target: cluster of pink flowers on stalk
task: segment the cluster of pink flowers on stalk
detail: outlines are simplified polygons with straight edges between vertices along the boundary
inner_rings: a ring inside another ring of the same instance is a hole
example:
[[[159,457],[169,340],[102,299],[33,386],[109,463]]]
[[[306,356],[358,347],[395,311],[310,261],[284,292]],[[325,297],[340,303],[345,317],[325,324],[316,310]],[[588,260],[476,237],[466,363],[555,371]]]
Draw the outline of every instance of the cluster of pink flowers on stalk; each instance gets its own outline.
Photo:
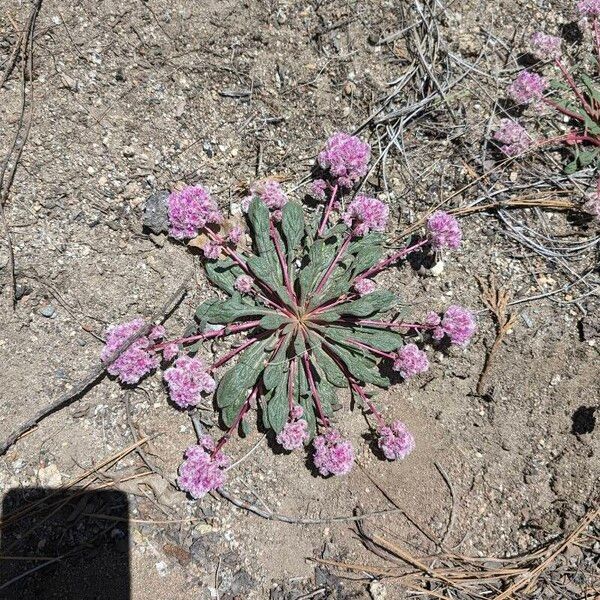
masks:
[[[540,101],[544,92],[548,85],[546,79],[536,73],[526,70],[522,70],[515,80],[510,84],[507,90],[510,97],[518,104],[526,104],[532,101]]]
[[[560,57],[562,40],[560,37],[550,35],[543,32],[536,32],[531,37],[531,45],[534,56],[540,60],[557,59]]]
[[[352,467],[354,460],[354,450],[350,441],[343,438],[337,430],[330,428],[323,434],[318,436],[314,439],[313,444],[315,449],[313,457],[313,461],[320,474],[324,476],[333,475],[339,476],[349,473]]]
[[[164,374],[164,379],[167,383],[169,390],[170,396],[174,403],[183,408],[197,405],[201,398],[201,393],[212,393],[216,388],[216,381],[208,374],[204,362],[198,358],[183,355],[176,360],[173,366],[167,369]]]
[[[376,285],[374,281],[370,279],[364,278],[360,278],[362,279],[357,279],[353,285],[354,289],[361,297],[367,295],[371,293],[376,289]]]
[[[500,128],[493,134],[493,139],[501,143],[500,149],[506,156],[516,156],[528,149],[532,142],[531,138],[524,127],[512,119],[506,117],[500,121]]]
[[[121,382],[128,384],[135,384],[143,377],[155,369],[160,365],[160,356],[152,350],[153,343],[165,335],[164,327],[155,325],[147,336],[142,336],[134,342],[107,368],[108,373],[119,378]],[[107,361],[113,353],[120,349],[125,341],[140,331],[145,325],[143,319],[138,318],[132,321],[112,326],[106,331],[106,341],[100,357],[103,362]]]
[[[287,195],[284,192],[280,183],[274,180],[267,180],[262,182],[258,182],[253,185],[250,190],[250,194],[242,200],[242,209],[245,213],[247,211],[253,198],[257,196],[261,199],[270,210],[275,221],[281,220],[281,210],[288,201]]]
[[[290,410],[290,419],[281,431],[276,435],[276,440],[284,449],[289,451],[301,448],[308,439],[308,424],[306,420],[302,418],[303,414],[303,409],[296,405]]]
[[[236,278],[234,284],[234,288],[241,293],[246,294],[252,290],[253,282],[254,281],[252,277],[248,275],[241,275]]]
[[[342,188],[349,189],[361,178],[366,174],[370,155],[370,146],[354,136],[341,132],[335,134],[328,139],[325,148],[318,156],[318,163],[323,170],[327,171],[331,179],[330,185],[337,185]],[[321,180],[316,180],[320,183],[312,188],[318,193],[319,187],[324,193],[325,183]]]
[[[381,426],[378,431],[379,434],[378,445],[388,460],[396,460],[405,458],[415,449],[415,441],[413,436],[403,422],[396,420],[389,426]]]
[[[470,341],[476,330],[476,321],[474,315],[468,310],[463,307],[456,305],[451,305],[445,312],[442,318],[435,312],[428,313],[426,321],[433,328],[433,338],[439,340],[447,336],[450,342],[455,345],[464,346]]]
[[[374,198],[363,195],[358,195],[348,206],[346,211],[342,217],[345,224],[349,227],[353,227],[354,233],[360,236],[364,235],[370,231],[384,231],[386,227],[389,216],[389,209],[386,204]]]
[[[219,224],[224,219],[216,203],[202,186],[188,186],[181,190],[172,192],[168,199],[169,234],[176,239],[194,238],[199,230],[209,224]]]
[[[417,345],[413,343],[409,343],[400,349],[393,364],[393,369],[399,372],[404,379],[407,379],[421,373],[426,372],[429,368],[429,361],[425,352],[419,349]]]
[[[582,16],[595,18],[600,16],[600,0],[580,0],[577,5],[578,10]]]
[[[185,459],[179,470],[178,484],[182,490],[189,492],[192,497],[199,499],[212,490],[219,488],[225,483],[226,477],[224,471],[230,464],[230,458],[220,451],[213,457],[215,446],[214,440],[206,434],[200,440],[198,445],[191,446],[186,450]]]
[[[434,250],[451,249],[455,249],[460,246],[462,239],[462,235],[460,227],[455,217],[443,211],[437,211],[428,219],[426,227],[431,246]]]

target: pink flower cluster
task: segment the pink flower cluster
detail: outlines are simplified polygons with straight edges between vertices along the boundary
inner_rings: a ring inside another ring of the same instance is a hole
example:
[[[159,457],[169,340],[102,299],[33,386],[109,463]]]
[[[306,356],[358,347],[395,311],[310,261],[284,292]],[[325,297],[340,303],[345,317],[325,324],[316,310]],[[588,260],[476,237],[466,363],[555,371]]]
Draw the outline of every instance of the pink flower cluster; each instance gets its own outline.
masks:
[[[327,170],[333,179],[332,183],[346,189],[350,189],[358,180],[366,174],[370,155],[370,146],[362,141],[357,137],[341,132],[333,135],[327,140],[325,149],[318,156],[318,162],[321,168]]]
[[[250,194],[242,200],[242,210],[246,213],[254,196],[258,196],[272,212],[273,219],[277,221],[281,220],[281,208],[289,201],[280,183],[274,180],[267,180],[263,182],[258,182],[253,185],[250,190]]]
[[[426,320],[427,324],[433,327],[433,335],[434,339],[441,339],[446,335],[452,344],[463,346],[469,342],[476,330],[476,323],[474,315],[468,310],[458,305],[450,305],[441,319],[438,314],[433,312],[428,314]]]
[[[208,374],[204,362],[199,358],[183,355],[176,360],[173,366],[167,369],[164,374],[164,379],[167,383],[171,400],[180,407],[184,408],[197,405],[201,398],[201,393],[211,393],[215,390],[216,386],[215,380]]]
[[[595,18],[600,16],[600,0],[580,0],[577,5],[577,8],[581,15],[583,16]]]
[[[180,465],[178,483],[181,489],[190,493],[193,498],[198,499],[202,497],[207,493],[222,486],[226,480],[224,469],[230,465],[230,458],[220,451],[213,458],[211,455],[215,448],[214,440],[207,435],[202,437],[198,445],[190,446],[185,452],[186,460]]]
[[[410,343],[401,348],[393,364],[393,370],[398,371],[404,379],[407,379],[421,373],[426,372],[429,368],[429,361],[425,352],[419,349],[416,344]]]
[[[600,178],[596,184],[596,191],[590,194],[587,201],[584,205],[584,209],[590,214],[594,216],[596,219],[600,220]]]
[[[213,241],[208,241],[201,247],[205,257],[212,260],[217,260],[221,254],[222,249],[222,245]]]
[[[546,78],[524,69],[510,85],[507,89],[509,95],[517,104],[526,104],[534,100],[537,101],[541,100],[543,93],[548,85]]]
[[[455,217],[443,211],[437,211],[428,219],[426,227],[431,246],[435,250],[440,250],[445,248],[450,249],[455,249],[459,247],[462,239],[462,235],[459,224]]]
[[[144,376],[159,366],[161,357],[151,350],[154,341],[164,337],[165,333],[164,326],[155,326],[150,332],[148,336],[141,337],[134,342],[111,364],[107,368],[108,373],[119,378],[121,382],[128,384],[135,384]],[[107,331],[105,344],[100,357],[103,362],[107,361],[113,353],[117,351],[129,338],[138,332],[144,325],[143,319],[139,318],[132,321],[112,326]]]
[[[554,36],[541,32],[536,32],[531,37],[532,54],[540,60],[557,59],[561,56],[561,46],[562,40],[560,37]]]
[[[379,428],[379,434],[378,445],[388,460],[404,459],[415,449],[415,441],[413,436],[402,421],[396,420],[389,426],[383,426]]]
[[[311,184],[310,191],[310,195],[315,198],[319,200],[324,200],[326,196],[326,192],[328,185],[326,181],[322,179],[316,179]]]
[[[364,235],[370,231],[384,231],[386,227],[389,215],[389,207],[384,203],[374,198],[368,197],[364,195],[358,195],[348,206],[342,218],[348,227],[353,227],[355,234],[360,236]]]
[[[306,420],[302,418],[303,414],[303,409],[299,406],[294,406],[290,412],[290,419],[276,437],[276,441],[286,450],[291,451],[295,449],[301,448],[308,439],[308,424]]]
[[[243,228],[239,226],[235,226],[227,233],[227,241],[235,246],[235,245],[239,244],[244,232]]]
[[[325,433],[316,437],[313,442],[315,450],[313,457],[314,463],[321,475],[325,476],[332,475],[340,476],[349,473],[352,467],[354,460],[354,451],[351,442],[344,439],[338,431],[333,429],[328,429]]]
[[[218,224],[222,222],[223,217],[216,203],[202,186],[189,186],[180,191],[172,192],[168,199],[169,234],[176,239],[194,238],[200,229],[211,223]]]
[[[353,286],[355,291],[362,297],[371,293],[375,290],[376,286],[375,282],[373,280],[365,278],[361,278],[356,280]]]
[[[237,277],[234,283],[234,288],[241,293],[249,294],[252,289],[254,279],[248,275],[241,275]]]
[[[515,156],[521,154],[531,145],[532,141],[525,128],[511,118],[505,118],[500,121],[500,127],[494,134],[493,139],[504,144],[499,148],[506,156]]]

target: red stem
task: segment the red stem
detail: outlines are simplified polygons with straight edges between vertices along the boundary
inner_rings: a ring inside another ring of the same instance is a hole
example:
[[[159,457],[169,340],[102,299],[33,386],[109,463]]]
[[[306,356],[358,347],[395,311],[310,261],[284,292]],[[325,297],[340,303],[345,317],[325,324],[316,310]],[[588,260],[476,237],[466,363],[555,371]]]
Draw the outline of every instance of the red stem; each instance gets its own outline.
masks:
[[[364,391],[360,385],[354,381],[351,381],[352,389],[358,393],[358,394],[371,411],[378,423],[380,427],[385,426],[385,421],[382,415],[375,406],[372,402],[366,395]]]
[[[260,339],[270,334],[270,332],[261,335],[247,340],[242,344],[233,349],[225,355],[219,359],[209,367],[208,371],[211,372],[215,370],[225,364],[231,359],[242,351],[256,342]]]
[[[167,346],[173,344],[183,344],[195,341],[215,338],[232,334],[254,328],[259,324],[259,320],[229,325],[221,329],[214,330],[193,336],[181,338],[169,341],[163,342],[150,348],[149,351],[156,351],[164,349]]]
[[[297,298],[290,280],[289,273],[286,260],[281,247],[281,240],[277,231],[272,221],[270,221],[270,234],[276,249],[286,288],[291,298],[294,302],[297,302]]]
[[[238,427],[246,413],[249,410],[251,402],[255,399],[258,393],[259,383],[256,383],[254,387],[238,413],[234,422],[228,430],[220,439],[216,445],[211,455],[212,460],[230,438],[232,434]]]
[[[391,329],[396,328],[421,329],[433,329],[437,326],[432,325],[415,323],[396,322],[392,322],[373,320],[367,320],[363,319],[355,322],[356,324],[365,325],[371,327],[382,327]]]
[[[593,110],[581,92],[578,88],[572,76],[566,69],[563,65],[561,61],[557,58],[555,62],[563,74],[566,80],[574,92],[581,104],[584,109],[591,118],[592,116]]]
[[[333,206],[338,189],[338,185],[335,185],[332,192],[331,197],[323,214],[321,222],[317,232],[317,237],[321,237],[326,227],[327,222]]]
[[[566,115],[575,120],[579,121],[584,122],[585,119],[580,115],[568,109],[561,106],[553,100],[549,98],[542,98],[542,101],[561,113]]]
[[[310,363],[305,352],[302,356],[305,371],[317,410],[317,411],[322,422],[325,427],[329,427],[329,421],[324,414],[319,396],[310,367]]]
[[[379,272],[395,262],[401,259],[425,245],[430,241],[425,239],[413,245],[395,253],[391,256],[381,261],[363,273],[361,275],[359,279],[363,279],[371,276]]]
[[[380,350],[368,344],[359,341],[352,338],[348,338],[348,342],[355,346],[366,350],[376,355],[393,360],[396,358],[396,355],[392,353],[388,353]]]
[[[351,231],[346,238],[337,253],[335,257],[330,264],[327,270],[323,276],[320,282],[315,290],[313,295],[317,295],[321,292],[329,277],[333,271],[335,267],[343,255],[346,251],[354,235],[353,231]]]

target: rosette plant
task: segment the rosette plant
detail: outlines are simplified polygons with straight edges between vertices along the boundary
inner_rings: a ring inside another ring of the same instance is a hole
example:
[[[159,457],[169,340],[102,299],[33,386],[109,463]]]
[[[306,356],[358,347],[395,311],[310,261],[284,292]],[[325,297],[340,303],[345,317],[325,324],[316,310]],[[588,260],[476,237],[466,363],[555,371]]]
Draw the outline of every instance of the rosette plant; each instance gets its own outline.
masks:
[[[246,432],[257,417],[262,428],[272,431],[276,442],[289,451],[314,443],[314,464],[322,475],[341,475],[350,471],[354,456],[352,445],[333,427],[334,413],[340,406],[337,390],[348,390],[356,403],[373,419],[380,450],[389,460],[406,457],[414,447],[414,438],[400,420],[388,425],[373,400],[374,390],[391,386],[390,369],[406,379],[428,369],[427,355],[417,346],[428,338],[434,343],[466,344],[476,328],[473,316],[465,309],[454,305],[442,316],[430,312],[421,323],[406,321],[407,306],[393,293],[378,286],[375,276],[415,252],[437,252],[458,247],[462,238],[456,219],[440,211],[428,220],[426,235],[388,254],[384,241],[389,208],[377,199],[359,194],[341,211],[343,196],[366,171],[370,148],[355,137],[337,133],[319,156],[320,174],[315,189],[320,208],[309,210],[298,202],[289,201],[277,181],[257,183],[244,203],[252,244],[244,251],[239,244],[244,232],[238,227],[228,230],[214,200],[199,186],[172,193],[168,203],[172,236],[182,239],[203,235],[206,276],[221,293],[197,307],[194,329],[187,337],[159,343],[165,331],[155,330],[125,352],[110,372],[131,384],[161,363],[176,360],[163,374],[173,401],[182,409],[198,405],[203,395],[212,393],[226,431],[217,443],[208,435],[188,450],[180,472],[180,486],[197,498],[222,484],[229,460],[221,449],[236,431]],[[209,366],[197,356],[204,340],[238,334],[246,337]],[[109,331],[107,355],[118,347],[142,323],[121,325]]]

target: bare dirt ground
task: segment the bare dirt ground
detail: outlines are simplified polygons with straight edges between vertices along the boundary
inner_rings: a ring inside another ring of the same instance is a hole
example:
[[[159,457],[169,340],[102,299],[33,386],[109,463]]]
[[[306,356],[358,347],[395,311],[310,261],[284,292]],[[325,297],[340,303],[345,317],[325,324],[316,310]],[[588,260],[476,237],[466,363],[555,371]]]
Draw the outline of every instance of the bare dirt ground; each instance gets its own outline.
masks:
[[[142,230],[143,207],[150,194],[183,183],[205,183],[226,209],[257,176],[280,175],[290,191],[306,176],[323,141],[336,130],[354,131],[384,105],[383,114],[415,100],[419,85],[382,104],[415,61],[410,24],[419,20],[412,3],[340,1],[77,1],[43,0],[33,39],[33,72],[25,75],[34,99],[31,129],[5,208],[15,255],[17,302],[12,310],[7,237],[0,243],[0,440],[42,406],[71,389],[98,360],[105,326],[141,315],[149,316],[186,280],[193,288],[166,324],[170,332],[182,333],[198,304],[212,293],[196,258],[164,237]],[[416,435],[417,449],[405,463],[384,463],[373,455],[361,434],[365,422],[358,412],[342,420],[342,428],[358,449],[358,467],[346,478],[322,480],[305,467],[306,456],[275,453],[265,439],[230,475],[230,492],[257,505],[300,518],[329,518],[400,507],[401,511],[368,519],[369,524],[421,558],[440,550],[413,522],[456,553],[475,557],[510,556],[572,531],[595,503],[600,465],[600,440],[596,423],[600,394],[600,306],[597,282],[597,247],[590,245],[566,266],[523,244],[497,213],[483,212],[463,218],[465,242],[438,277],[420,276],[408,265],[389,274],[386,283],[422,313],[456,301],[478,311],[479,333],[469,348],[438,356],[424,378],[395,386],[378,400],[386,415],[404,419]],[[53,414],[0,458],[0,493],[21,486],[66,484],[144,436],[152,437],[145,450],[159,473],[123,481],[146,470],[141,456],[132,451],[104,473],[93,473],[91,486],[109,483],[131,495],[131,526],[132,598],[379,598],[408,599],[410,592],[395,579],[382,579],[383,593],[363,571],[346,571],[313,562],[315,558],[355,564],[390,566],[361,544],[352,522],[299,525],[266,520],[212,497],[196,503],[168,487],[194,434],[188,417],[170,406],[158,374],[131,391],[106,378],[71,406]],[[476,180],[499,159],[483,144],[504,85],[518,68],[515,58],[523,38],[540,26],[556,29],[575,21],[571,2],[500,2],[491,4],[471,1],[452,4],[439,18],[440,52],[452,52],[457,75],[462,61],[475,66],[445,97],[403,126],[403,149],[393,146],[366,182],[367,189],[386,195],[393,208],[395,233],[400,233],[441,200],[461,208],[500,185],[540,171],[545,160],[504,168],[496,179]],[[510,309],[519,315],[500,348],[480,394],[475,389],[496,330],[476,279],[493,276],[518,303]],[[550,235],[580,241],[592,240],[596,226],[580,216],[530,210],[510,214]],[[0,151],[8,152],[21,115],[21,66],[0,90]],[[31,3],[0,0],[0,60],[5,66],[30,14]],[[360,132],[378,154],[397,121],[372,121]],[[598,577],[582,548],[573,544],[564,566]],[[232,444],[234,459],[244,456],[263,436],[258,432]],[[568,269],[591,275],[586,287],[562,288],[571,282]],[[595,597],[561,595],[549,586],[540,598]],[[516,187],[498,198],[505,200],[524,191]],[[584,543],[600,552],[599,538]]]

